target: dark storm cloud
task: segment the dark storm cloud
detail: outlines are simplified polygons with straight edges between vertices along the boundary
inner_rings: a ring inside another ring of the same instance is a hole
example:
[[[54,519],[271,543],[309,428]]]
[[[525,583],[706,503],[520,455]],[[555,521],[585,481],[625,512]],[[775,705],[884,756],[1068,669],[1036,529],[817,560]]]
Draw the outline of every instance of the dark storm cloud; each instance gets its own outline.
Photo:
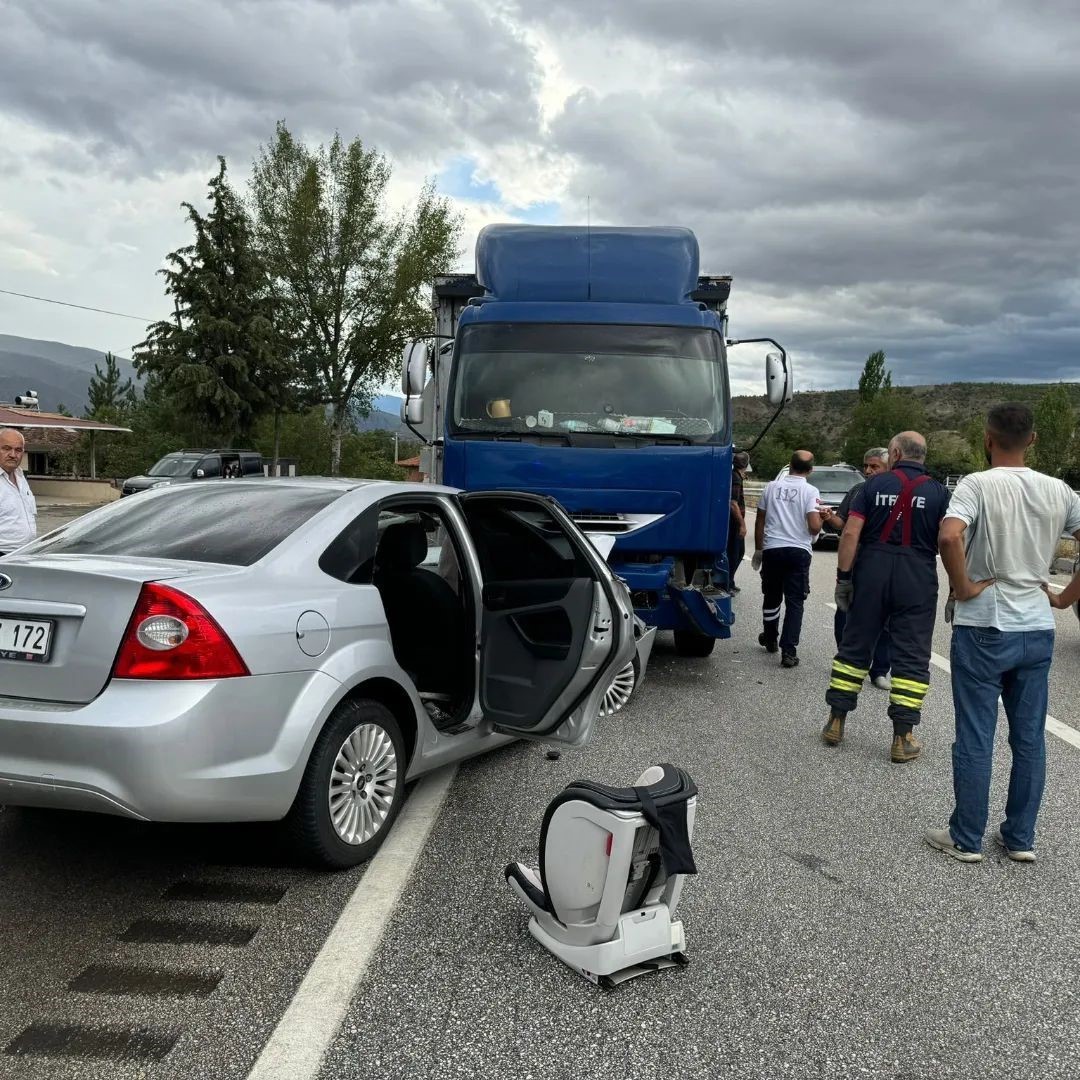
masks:
[[[495,142],[536,133],[539,120],[534,91],[538,75],[531,53],[505,19],[478,7],[463,19],[459,5],[438,0],[330,4],[300,0],[250,0],[238,3],[196,0],[182,5],[143,0],[41,0],[33,4],[0,3],[0,109],[61,138],[60,160],[84,151],[115,172],[160,174],[204,162],[207,155],[266,139],[281,116],[300,131],[355,133],[398,157],[423,158],[472,140]],[[64,139],[79,144],[64,151]]]
[[[553,0],[532,17],[564,37],[590,32],[618,53],[620,40],[653,50],[662,81],[634,90],[632,80],[575,94],[553,126],[552,141],[576,161],[571,191],[579,206],[589,195],[594,216],[626,222],[677,221],[693,225],[702,239],[707,267],[736,274],[731,320],[740,333],[784,327],[794,347],[808,356],[815,384],[846,383],[870,349],[886,346],[905,382],[947,378],[1076,378],[1080,370],[1076,311],[1080,150],[1079,11],[1070,5],[997,3],[821,5],[792,0],[701,5],[682,18],[672,6],[647,0]],[[740,292],[753,294],[754,326],[739,320]]]

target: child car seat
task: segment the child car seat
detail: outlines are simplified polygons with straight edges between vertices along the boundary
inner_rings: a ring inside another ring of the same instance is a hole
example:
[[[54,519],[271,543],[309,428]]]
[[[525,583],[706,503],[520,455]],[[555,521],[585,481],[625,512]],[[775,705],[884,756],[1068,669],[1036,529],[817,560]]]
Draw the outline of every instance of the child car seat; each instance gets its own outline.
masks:
[[[531,912],[529,932],[551,952],[594,983],[610,987],[642,973],[686,963],[682,923],[673,919],[687,874],[696,873],[691,847],[697,788],[686,772],[666,763],[648,768],[633,787],[617,788],[582,780],[569,785],[548,805],[541,827],[538,868],[512,862],[505,870],[506,881]]]

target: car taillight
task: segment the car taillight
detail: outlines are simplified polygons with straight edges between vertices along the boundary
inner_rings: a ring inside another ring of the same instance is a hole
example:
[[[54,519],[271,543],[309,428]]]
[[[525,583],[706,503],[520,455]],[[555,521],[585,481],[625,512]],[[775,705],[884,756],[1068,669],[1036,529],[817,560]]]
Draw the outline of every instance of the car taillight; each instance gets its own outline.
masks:
[[[115,678],[177,680],[230,678],[250,675],[249,670],[232,643],[213,617],[194,599],[166,585],[151,582],[144,584],[130,619],[115,662],[113,674]]]

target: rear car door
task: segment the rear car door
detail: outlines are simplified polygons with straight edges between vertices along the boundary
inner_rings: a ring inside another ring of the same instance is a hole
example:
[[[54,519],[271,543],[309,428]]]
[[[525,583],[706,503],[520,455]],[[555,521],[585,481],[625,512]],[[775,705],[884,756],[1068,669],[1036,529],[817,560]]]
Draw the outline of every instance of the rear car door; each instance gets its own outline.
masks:
[[[588,739],[613,676],[633,658],[635,647],[631,598],[592,545],[556,503],[545,497],[521,493],[477,492],[459,496],[482,574],[482,612],[480,649],[479,702],[485,717],[498,731],[531,740],[579,745]]]

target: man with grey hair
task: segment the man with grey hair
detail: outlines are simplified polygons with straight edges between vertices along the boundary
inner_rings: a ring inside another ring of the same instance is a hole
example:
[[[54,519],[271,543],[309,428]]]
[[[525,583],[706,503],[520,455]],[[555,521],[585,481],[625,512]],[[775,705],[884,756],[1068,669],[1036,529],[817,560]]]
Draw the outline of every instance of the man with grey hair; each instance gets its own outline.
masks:
[[[916,760],[922,749],[912,730],[920,722],[922,702],[929,688],[929,665],[938,594],[937,555],[938,530],[949,503],[949,492],[925,472],[926,441],[918,432],[908,431],[893,437],[888,448],[891,471],[868,480],[852,501],[837,557],[836,607],[847,612],[847,622],[833,666],[826,698],[831,712],[821,735],[826,744],[836,746],[843,740],[846,716],[857,707],[858,694],[869,671],[873,650],[886,622],[890,625],[892,650],[892,681],[888,713],[894,725],[890,759],[898,763]]]
[[[889,629],[885,625],[876,645],[870,667],[870,683],[881,690],[891,689],[889,674],[891,666],[891,655]],[[887,447],[874,447],[866,451],[863,458],[863,474],[866,481],[889,470],[889,452]],[[842,532],[850,513],[851,502],[865,484],[865,480],[850,489],[845,495],[838,508],[829,515],[823,514],[823,520]],[[834,615],[834,638],[839,649],[847,619],[847,613],[838,607]]]
[[[11,428],[0,429],[0,555],[6,554],[28,543],[36,537],[36,502],[20,467],[25,451],[25,441],[21,432]]]

